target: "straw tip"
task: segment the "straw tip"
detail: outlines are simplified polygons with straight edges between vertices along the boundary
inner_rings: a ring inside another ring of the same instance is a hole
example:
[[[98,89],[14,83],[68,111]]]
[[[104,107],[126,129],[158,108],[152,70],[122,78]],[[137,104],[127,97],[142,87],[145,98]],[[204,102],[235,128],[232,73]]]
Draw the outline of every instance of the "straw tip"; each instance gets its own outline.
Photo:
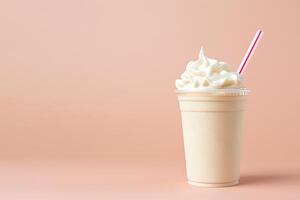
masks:
[[[265,33],[264,32],[262,29],[258,29],[257,32],[259,32],[261,34]]]

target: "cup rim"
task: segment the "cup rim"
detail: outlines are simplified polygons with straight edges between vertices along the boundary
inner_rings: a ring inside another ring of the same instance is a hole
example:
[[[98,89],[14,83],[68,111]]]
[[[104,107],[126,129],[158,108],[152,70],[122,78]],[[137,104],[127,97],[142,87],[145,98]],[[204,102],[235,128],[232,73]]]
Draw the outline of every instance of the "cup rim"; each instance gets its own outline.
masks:
[[[176,89],[175,92],[175,93],[180,94],[207,94],[211,95],[232,96],[245,96],[250,94],[248,93],[252,92],[248,89],[246,88],[222,88],[218,89],[214,88],[203,88],[199,89],[199,88],[197,89],[187,89],[181,90]]]

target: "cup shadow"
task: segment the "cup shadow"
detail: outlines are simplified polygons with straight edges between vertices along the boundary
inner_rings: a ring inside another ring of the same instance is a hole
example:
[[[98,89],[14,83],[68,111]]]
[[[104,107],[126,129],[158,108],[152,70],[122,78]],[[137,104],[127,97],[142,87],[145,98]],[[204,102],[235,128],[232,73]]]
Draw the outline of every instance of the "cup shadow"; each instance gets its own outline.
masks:
[[[260,174],[246,175],[242,175],[240,179],[240,185],[244,185],[261,184],[284,184],[289,183],[291,184],[296,183],[300,183],[300,174],[291,174],[285,173],[287,174],[280,173],[282,174],[279,173],[275,174]]]

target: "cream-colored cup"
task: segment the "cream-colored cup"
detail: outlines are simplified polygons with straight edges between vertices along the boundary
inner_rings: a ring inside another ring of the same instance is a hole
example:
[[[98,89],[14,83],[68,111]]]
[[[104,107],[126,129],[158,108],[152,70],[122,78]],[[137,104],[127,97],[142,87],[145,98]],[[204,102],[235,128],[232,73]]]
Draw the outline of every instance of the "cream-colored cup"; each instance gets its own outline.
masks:
[[[178,97],[181,113],[184,143],[186,165],[187,177],[189,184],[207,187],[221,187],[230,186],[238,184],[240,175],[239,168],[243,131],[244,111],[247,92],[242,92],[232,93],[221,93],[217,92],[209,93],[178,92]]]

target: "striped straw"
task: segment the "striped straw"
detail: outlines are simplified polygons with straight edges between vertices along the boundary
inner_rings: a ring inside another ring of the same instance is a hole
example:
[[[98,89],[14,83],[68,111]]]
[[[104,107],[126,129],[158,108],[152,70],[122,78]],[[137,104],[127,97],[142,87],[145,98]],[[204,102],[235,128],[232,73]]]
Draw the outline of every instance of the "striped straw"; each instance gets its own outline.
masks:
[[[247,52],[244,57],[237,71],[241,76],[245,70],[248,63],[256,48],[258,43],[259,43],[259,39],[260,41],[262,34],[263,36],[263,32],[262,30],[258,30],[255,35],[255,36],[252,41],[247,51]]]

